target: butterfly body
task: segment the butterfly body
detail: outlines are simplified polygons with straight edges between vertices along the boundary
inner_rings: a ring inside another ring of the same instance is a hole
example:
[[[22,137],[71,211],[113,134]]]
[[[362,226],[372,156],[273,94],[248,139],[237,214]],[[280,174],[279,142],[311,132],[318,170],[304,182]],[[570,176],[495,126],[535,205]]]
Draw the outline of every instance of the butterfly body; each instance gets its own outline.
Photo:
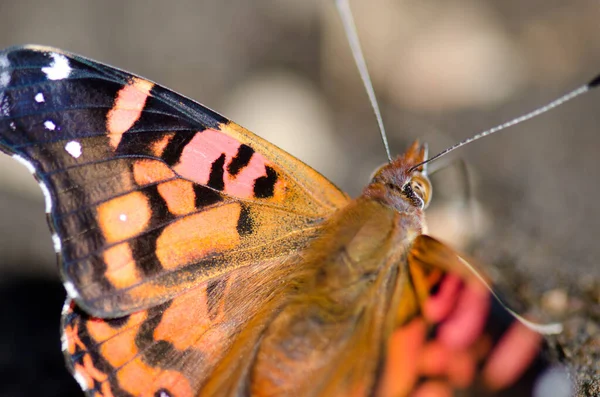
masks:
[[[27,46],[0,51],[0,148],[28,167],[40,182],[68,297],[63,312],[63,348],[68,368],[89,396],[160,396],[287,395],[310,396],[351,395],[407,396],[432,387],[448,392],[467,391],[474,395],[518,386],[530,391],[534,380],[549,364],[543,359],[539,335],[519,326],[511,316],[497,316],[492,310],[494,299],[453,251],[425,235],[424,211],[432,191],[421,163],[425,158],[426,148],[415,143],[406,153],[378,170],[360,197],[353,200],[310,167],[215,112],[146,79],[54,48]],[[506,361],[494,358],[493,351],[531,351],[511,364],[513,370],[497,375]],[[434,364],[421,363],[433,345],[436,350]],[[458,356],[462,371],[446,364]],[[529,337],[523,345],[514,346],[522,335]]]
[[[318,236],[312,241],[299,265],[303,272],[311,270],[291,301],[267,329],[259,349],[256,373],[266,377],[266,381],[256,380],[254,392],[262,396],[261,390],[269,390],[265,395],[347,395],[373,389],[376,382],[375,376],[388,338],[396,321],[395,307],[402,292],[401,278],[407,276],[406,257],[413,239],[421,233],[423,226],[423,211],[397,192],[389,197],[375,193],[385,189],[385,182],[375,181],[365,189],[364,194],[330,216],[321,228]],[[394,172],[402,175],[398,191],[410,178],[406,161],[399,159],[396,164],[402,164],[402,168],[395,167]],[[363,357],[362,361],[355,361],[353,357]]]

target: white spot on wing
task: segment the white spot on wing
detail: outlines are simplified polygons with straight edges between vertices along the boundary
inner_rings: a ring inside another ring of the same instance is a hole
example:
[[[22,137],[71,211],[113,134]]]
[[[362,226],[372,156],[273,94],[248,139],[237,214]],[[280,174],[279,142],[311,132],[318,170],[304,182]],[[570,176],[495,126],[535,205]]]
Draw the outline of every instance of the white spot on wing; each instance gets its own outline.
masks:
[[[0,73],[0,87],[7,87],[10,82],[10,76],[9,72],[5,71],[4,71]]]
[[[64,55],[56,53],[51,53],[50,55],[53,59],[49,67],[43,67],[42,70],[46,75],[48,79],[53,80],[60,80],[66,78],[70,75],[71,69],[68,59]]]
[[[48,215],[51,212],[52,208],[52,197],[48,188],[45,183],[40,181],[39,184],[42,191],[44,195],[45,201],[45,211]]]
[[[72,300],[70,297],[67,297],[64,304],[62,308],[61,314],[64,316],[65,315],[70,311],[70,307]]]
[[[75,299],[79,297],[79,295],[74,286],[72,282],[68,281],[67,281],[63,284],[69,298]]]
[[[55,232],[52,236],[52,238],[54,249],[56,253],[60,253],[62,247],[60,238]]]
[[[11,157],[14,159],[18,162],[24,165],[30,172],[30,173],[35,174],[36,171],[35,168],[31,162],[20,156],[15,154]]]
[[[9,85],[11,77],[9,70],[3,70],[9,67],[10,63],[6,55],[2,54],[0,57],[0,89]],[[6,95],[2,92],[0,92],[0,115],[9,116],[9,107],[8,102],[4,100]]]
[[[124,222],[127,221],[127,215],[125,214],[120,214],[119,217],[120,220]]]
[[[0,56],[0,71],[1,69],[0,76],[0,87],[7,87],[10,82],[10,72],[6,70],[2,70],[3,69],[7,68],[10,66],[10,62],[5,54],[1,55]],[[2,95],[0,95],[0,102],[2,99]]]
[[[56,127],[55,123],[50,120],[48,120],[44,122],[44,124],[45,128],[51,131],[55,130],[56,128]]]
[[[12,120],[9,124],[10,127],[12,131],[16,131],[16,125]]]
[[[62,334],[61,332],[61,350],[64,352],[66,352],[68,348],[68,341],[65,334],[64,335],[64,331]]]
[[[4,95],[1,91],[0,94],[0,115],[7,117],[11,116],[10,115],[10,107],[8,101],[5,101],[4,99]]]
[[[36,102],[41,103],[45,102],[45,99],[43,93],[39,92],[41,93],[37,93],[34,97]]]
[[[84,376],[78,371],[75,371],[73,375],[75,379],[80,386],[83,391],[89,390],[88,389],[88,385],[86,381]]]
[[[79,158],[81,156],[82,152],[81,144],[79,142],[75,141],[70,141],[65,145],[65,149],[71,156],[75,158]]]

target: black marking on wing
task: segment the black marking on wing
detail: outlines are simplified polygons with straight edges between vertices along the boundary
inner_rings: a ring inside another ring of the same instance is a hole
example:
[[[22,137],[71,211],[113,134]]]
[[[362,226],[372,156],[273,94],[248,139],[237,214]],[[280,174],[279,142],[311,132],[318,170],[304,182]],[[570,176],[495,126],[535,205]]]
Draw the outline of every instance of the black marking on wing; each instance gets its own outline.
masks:
[[[136,266],[144,276],[152,276],[160,273],[163,269],[160,261],[156,255],[156,242],[162,231],[165,225],[169,223],[176,218],[169,212],[168,207],[164,199],[158,191],[158,185],[153,185],[144,189],[144,193],[150,202],[151,212],[151,217],[147,228],[159,227],[160,233],[151,233],[144,238],[134,238],[129,240],[129,244],[132,252],[132,256],[136,262]]]
[[[107,380],[110,384],[110,389],[113,395],[121,397],[134,397],[120,388],[116,377],[110,376],[115,373],[115,368],[97,351],[98,342],[88,333],[86,323],[96,320],[77,306],[75,306],[72,312],[66,314],[63,318],[63,323],[65,327],[71,325],[78,330],[78,336],[85,347],[85,350],[78,345],[75,346],[75,352],[72,354],[66,354],[66,360],[72,372],[76,363],[85,366],[83,357],[87,353],[92,360],[94,367],[104,373],[109,375]],[[121,326],[122,318],[104,320],[112,329]],[[99,391],[103,390],[100,383],[94,379],[94,385],[91,391],[94,390]]]
[[[231,176],[236,176],[242,169],[248,165],[255,151],[249,145],[242,144],[238,149],[236,156],[232,159],[227,168],[228,172]]]
[[[195,206],[198,210],[209,206],[223,200],[223,197],[217,192],[212,189],[206,187],[202,185],[197,184],[193,184],[193,188],[195,196]]]
[[[146,363],[152,364],[156,359],[158,357],[164,357],[170,352],[175,350],[174,346],[170,343],[162,340],[158,341],[154,339],[154,331],[158,326],[162,320],[163,314],[170,306],[173,301],[169,301],[152,308],[148,309],[147,319],[141,324],[138,332],[135,337],[135,344],[139,351],[144,353],[142,357]]]
[[[122,317],[112,319],[111,320],[106,322],[111,328],[115,329],[119,329],[125,325],[126,325],[130,318],[130,315],[127,315]]]
[[[196,132],[190,131],[180,131],[175,134],[171,139],[163,152],[162,157],[165,162],[170,166],[172,166],[178,163],[180,159],[182,153],[187,144],[194,138]]]
[[[237,230],[238,234],[242,237],[247,236],[253,233],[254,229],[254,222],[251,216],[251,211],[247,205],[241,205],[241,209],[237,224]]]
[[[274,196],[274,188],[276,183],[278,179],[277,173],[270,165],[265,167],[267,175],[260,177],[255,180],[254,187],[254,193],[255,197],[260,198],[268,198]]]
[[[219,191],[223,191],[224,187],[224,166],[226,157],[224,153],[212,163],[209,179],[207,185],[212,188]]]
[[[229,123],[229,120],[216,112],[184,96],[159,85],[155,85],[151,91],[151,95],[155,96],[159,100],[170,107],[170,109],[176,109],[188,117],[195,125],[199,125],[199,130],[203,130],[207,128],[219,129],[221,124],[225,124]]]

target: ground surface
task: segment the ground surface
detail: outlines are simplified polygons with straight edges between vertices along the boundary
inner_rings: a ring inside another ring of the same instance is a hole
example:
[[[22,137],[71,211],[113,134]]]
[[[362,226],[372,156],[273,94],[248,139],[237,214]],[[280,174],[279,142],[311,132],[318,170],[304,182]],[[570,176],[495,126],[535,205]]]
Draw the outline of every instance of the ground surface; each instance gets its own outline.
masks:
[[[165,3],[131,2],[38,2],[31,0],[0,5],[0,47],[29,43],[57,46],[136,72],[194,98],[295,153],[353,195],[358,194],[374,168],[385,161],[375,124],[332,7],[315,1],[218,1]],[[435,195],[429,218],[434,233],[488,265],[503,291],[517,307],[531,309],[543,319],[563,319],[567,330],[552,342],[576,375],[580,396],[600,396],[600,245],[597,240],[600,223],[600,154],[600,93],[593,93],[543,117],[473,145],[456,154],[469,164],[470,185],[457,166],[441,172],[435,179]],[[600,71],[599,8],[595,0],[572,2],[546,1],[406,1],[378,0],[354,5],[358,26],[394,152],[401,152],[416,138],[429,142],[433,153],[472,134],[530,110],[587,81]],[[58,326],[62,295],[44,217],[41,195],[28,173],[3,156],[0,160],[0,355],[0,396],[55,395],[80,395],[62,367]],[[467,200],[467,185],[471,186],[473,200]]]

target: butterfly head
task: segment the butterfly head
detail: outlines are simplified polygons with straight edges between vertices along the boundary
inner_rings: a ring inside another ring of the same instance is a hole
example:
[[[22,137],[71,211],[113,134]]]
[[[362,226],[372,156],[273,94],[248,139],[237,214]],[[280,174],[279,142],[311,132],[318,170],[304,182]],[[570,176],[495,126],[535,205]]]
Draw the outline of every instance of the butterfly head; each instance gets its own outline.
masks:
[[[427,144],[420,145],[416,140],[407,151],[392,161],[380,167],[374,174],[369,185],[365,191],[365,195],[383,202],[393,207],[402,213],[413,209],[422,210],[426,208],[431,200],[432,190],[431,183],[427,175],[427,164],[414,168],[427,159]]]

